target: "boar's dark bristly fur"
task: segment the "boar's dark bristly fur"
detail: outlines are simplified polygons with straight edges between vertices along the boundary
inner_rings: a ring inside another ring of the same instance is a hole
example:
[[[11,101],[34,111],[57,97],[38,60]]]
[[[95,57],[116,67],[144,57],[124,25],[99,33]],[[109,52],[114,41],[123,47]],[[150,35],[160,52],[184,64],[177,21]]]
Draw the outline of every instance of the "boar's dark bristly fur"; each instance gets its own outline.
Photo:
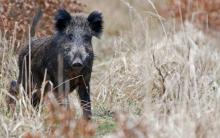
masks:
[[[62,76],[62,82],[68,82],[68,92],[72,92],[73,90],[77,88],[78,94],[81,101],[81,105],[83,109],[83,114],[85,118],[90,119],[91,115],[90,86],[90,81],[93,63],[94,55],[92,45],[92,36],[100,37],[103,29],[103,22],[102,13],[95,11],[88,15],[89,16],[77,15],[71,16],[65,9],[59,9],[55,18],[55,26],[56,32],[53,36],[45,38],[35,39],[31,40],[31,76],[32,86],[27,85],[27,78],[29,78],[28,74],[29,66],[29,49],[28,45],[23,49],[21,51],[19,57],[19,76],[16,84],[22,84],[24,88],[26,88],[27,93],[29,93],[29,88],[39,90],[32,95],[32,102],[33,106],[37,106],[39,104],[41,95],[40,90],[44,77],[45,71],[47,70],[46,80],[51,81],[56,89],[54,90],[55,95],[60,95],[59,88],[62,87],[63,93],[66,91],[66,87],[64,85],[60,85],[59,78],[59,69],[60,69],[59,65],[61,64],[62,70],[61,72]],[[13,82],[13,87],[16,85]],[[12,87],[11,90],[14,90]],[[13,92],[13,94],[17,92]]]

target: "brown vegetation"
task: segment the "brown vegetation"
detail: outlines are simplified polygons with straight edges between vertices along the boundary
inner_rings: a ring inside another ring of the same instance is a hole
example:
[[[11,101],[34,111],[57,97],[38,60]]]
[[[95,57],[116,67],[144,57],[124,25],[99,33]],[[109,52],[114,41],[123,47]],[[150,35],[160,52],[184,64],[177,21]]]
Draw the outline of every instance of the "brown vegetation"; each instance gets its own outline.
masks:
[[[180,21],[185,21],[187,20],[193,22],[198,27],[206,30],[209,29],[217,31],[220,31],[220,0],[169,0],[167,4],[161,5],[162,10],[161,10],[160,14],[166,16],[170,17],[174,17],[178,19]]]
[[[0,29],[2,32],[7,31],[7,36],[12,36],[14,28],[16,27],[17,32],[16,36],[17,40],[24,40],[24,38],[27,38],[28,34],[28,27],[31,22],[34,15],[38,8],[42,8],[43,12],[43,17],[40,22],[41,22],[41,29],[37,31],[38,36],[40,36],[51,35],[54,29],[53,22],[53,18],[57,9],[61,8],[65,8],[66,9],[72,13],[77,12],[82,12],[85,7],[85,5],[75,0],[74,1],[70,0],[48,0],[50,1],[40,0],[35,1],[29,0],[21,0],[17,1],[13,0],[1,0],[0,3],[0,15],[1,13],[0,20]]]

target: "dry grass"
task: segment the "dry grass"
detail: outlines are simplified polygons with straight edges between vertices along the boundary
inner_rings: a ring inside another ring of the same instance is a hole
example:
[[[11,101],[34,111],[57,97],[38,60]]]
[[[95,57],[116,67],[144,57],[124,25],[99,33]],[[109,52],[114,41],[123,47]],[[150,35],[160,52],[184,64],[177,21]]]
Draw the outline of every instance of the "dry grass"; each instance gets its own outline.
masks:
[[[126,113],[118,115],[117,120],[119,128],[115,134],[110,136],[123,137],[201,137],[218,137],[220,126],[218,117],[219,111],[218,103],[219,95],[219,54],[216,49],[213,48],[203,34],[197,30],[194,30],[192,25],[187,24],[184,32],[179,32],[170,36],[168,39],[164,38],[161,42],[157,42],[150,47],[127,59],[135,59],[139,66],[139,75],[135,78],[146,77],[142,83],[145,87],[144,91],[139,90],[138,93],[144,93],[147,95],[144,102],[138,101],[142,103],[142,108],[143,114],[137,117],[129,111],[130,115]],[[127,74],[124,79],[128,80],[130,78]],[[131,97],[135,97],[137,93],[136,91]],[[142,66],[148,68],[144,71]],[[142,85],[137,85],[137,87]]]
[[[14,40],[9,41],[4,39],[4,35],[0,36],[1,65],[0,102],[1,107],[0,112],[0,137],[24,137],[28,138],[47,137],[119,137],[180,137],[218,137],[220,129],[220,114],[219,105],[220,91],[219,87],[220,79],[220,59],[219,48],[213,45],[212,40],[208,36],[188,22],[183,23],[183,28],[177,32],[171,32],[162,27],[164,20],[160,19],[156,30],[151,30],[152,19],[156,23],[154,19],[160,17],[149,10],[143,11],[143,2],[146,6],[152,1],[142,0],[130,4],[128,0],[112,1],[113,4],[97,0],[98,4],[103,5],[105,18],[108,22],[106,24],[107,32],[100,41],[94,40],[94,46],[97,56],[95,62],[91,85],[92,95],[93,119],[92,123],[85,122],[80,119],[81,110],[78,102],[75,93],[70,95],[70,104],[73,112],[66,112],[56,106],[56,104],[49,104],[40,111],[35,111],[28,103],[28,101],[22,94],[18,100],[15,113],[7,112],[7,107],[5,101],[5,96],[7,93],[7,86],[9,81],[16,78],[17,74],[16,55],[10,47],[15,45]],[[115,28],[111,30],[111,20],[113,17],[108,12],[116,4],[121,8],[116,8],[124,21],[119,20],[118,24],[117,33]],[[126,25],[125,29],[120,30],[121,23]],[[142,5],[140,9],[137,8],[140,3]],[[93,3],[91,10],[96,6]],[[126,10],[130,14],[125,14]],[[153,35],[150,32],[155,31]],[[165,30],[167,35],[163,34]]]

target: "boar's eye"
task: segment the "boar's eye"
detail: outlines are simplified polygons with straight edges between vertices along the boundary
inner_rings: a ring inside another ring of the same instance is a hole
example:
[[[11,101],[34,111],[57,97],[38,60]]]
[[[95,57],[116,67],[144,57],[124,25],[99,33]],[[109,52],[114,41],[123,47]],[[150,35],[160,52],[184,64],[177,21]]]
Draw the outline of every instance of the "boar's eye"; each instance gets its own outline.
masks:
[[[63,45],[63,48],[65,52],[67,52],[71,50],[70,46],[68,45]]]
[[[69,40],[73,40],[74,38],[73,34],[68,34],[68,38]]]
[[[84,35],[83,38],[85,42],[87,42],[91,41],[91,36],[89,35]]]
[[[70,51],[71,50],[70,47],[65,47],[64,50],[66,52]]]

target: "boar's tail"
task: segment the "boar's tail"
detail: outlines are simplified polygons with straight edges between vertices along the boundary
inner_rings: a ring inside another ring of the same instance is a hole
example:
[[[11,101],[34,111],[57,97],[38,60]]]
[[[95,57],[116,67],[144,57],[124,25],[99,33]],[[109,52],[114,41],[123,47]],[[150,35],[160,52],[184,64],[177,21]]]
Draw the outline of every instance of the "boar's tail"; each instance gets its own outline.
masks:
[[[43,13],[41,9],[42,8],[38,8],[34,17],[32,21],[32,22],[30,30],[30,36],[33,37],[35,36],[35,30],[38,23],[41,18]]]

